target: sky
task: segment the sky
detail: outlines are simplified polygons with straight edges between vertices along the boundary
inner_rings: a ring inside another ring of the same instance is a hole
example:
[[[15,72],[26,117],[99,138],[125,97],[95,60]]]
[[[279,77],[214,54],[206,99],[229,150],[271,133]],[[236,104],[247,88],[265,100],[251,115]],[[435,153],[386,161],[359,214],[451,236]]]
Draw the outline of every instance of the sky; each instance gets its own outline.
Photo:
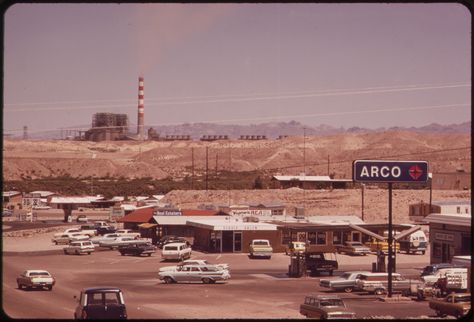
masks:
[[[3,132],[20,136],[25,125],[30,133],[91,125],[93,114],[101,112],[128,114],[130,126],[137,125],[138,77],[144,76],[145,126],[206,122],[225,124],[250,124],[297,121],[309,126],[328,125],[347,128],[355,126],[370,128],[398,126],[423,126],[431,123],[450,124],[471,121],[471,15],[467,8],[457,3],[327,4],[162,4],[28,4],[11,5],[4,14],[4,41]]]

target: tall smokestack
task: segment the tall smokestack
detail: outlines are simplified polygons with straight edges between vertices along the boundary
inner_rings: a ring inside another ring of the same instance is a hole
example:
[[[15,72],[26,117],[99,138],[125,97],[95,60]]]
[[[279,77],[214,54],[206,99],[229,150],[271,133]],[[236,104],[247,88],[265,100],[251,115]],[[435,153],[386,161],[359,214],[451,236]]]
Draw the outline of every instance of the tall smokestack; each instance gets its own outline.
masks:
[[[138,108],[137,129],[137,134],[138,138],[142,140],[145,136],[144,135],[144,77],[140,75],[139,79],[138,96]]]

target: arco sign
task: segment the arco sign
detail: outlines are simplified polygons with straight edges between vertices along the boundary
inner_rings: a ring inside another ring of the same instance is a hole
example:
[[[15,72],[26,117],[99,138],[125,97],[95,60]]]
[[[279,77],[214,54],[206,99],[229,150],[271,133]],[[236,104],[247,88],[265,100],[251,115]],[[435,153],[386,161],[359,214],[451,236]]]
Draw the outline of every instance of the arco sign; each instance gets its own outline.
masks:
[[[428,179],[428,163],[425,161],[404,161],[382,160],[355,160],[353,163],[353,181],[358,182],[384,182],[391,183],[400,182],[407,183],[426,182]]]

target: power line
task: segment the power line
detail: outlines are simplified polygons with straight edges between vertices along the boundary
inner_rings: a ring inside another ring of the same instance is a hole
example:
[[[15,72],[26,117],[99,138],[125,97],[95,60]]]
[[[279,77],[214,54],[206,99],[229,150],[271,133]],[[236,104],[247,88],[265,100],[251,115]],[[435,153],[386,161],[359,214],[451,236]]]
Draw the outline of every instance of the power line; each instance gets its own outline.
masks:
[[[413,85],[402,87],[377,87],[346,90],[340,89],[312,92],[294,92],[262,94],[238,94],[226,96],[203,96],[200,98],[212,98],[208,100],[195,99],[197,97],[183,98],[165,98],[157,99],[153,98],[147,99],[147,102],[159,101],[154,104],[147,104],[147,106],[181,105],[210,103],[221,103],[271,100],[333,96],[370,94],[411,91],[449,88],[470,87],[470,84],[443,84],[441,85]],[[106,109],[125,107],[130,107],[132,100],[99,100],[90,102],[130,102],[130,104],[114,105],[84,105],[64,107],[50,107],[24,108],[10,108],[4,109],[4,112],[14,112],[37,111],[54,110],[93,109],[101,108]],[[18,105],[23,106],[36,105],[71,104],[89,102],[87,101],[71,101],[69,102],[54,102],[50,103],[44,102],[17,103],[11,104],[5,104],[5,106],[14,106]],[[165,100],[174,100],[177,99],[192,99],[189,101],[182,101],[168,102]]]

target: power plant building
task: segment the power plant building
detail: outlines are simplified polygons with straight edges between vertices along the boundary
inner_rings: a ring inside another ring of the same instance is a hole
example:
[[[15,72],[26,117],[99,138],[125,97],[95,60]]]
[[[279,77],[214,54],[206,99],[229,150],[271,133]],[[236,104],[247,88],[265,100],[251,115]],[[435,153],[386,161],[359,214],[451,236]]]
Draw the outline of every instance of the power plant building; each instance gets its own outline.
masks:
[[[97,113],[93,115],[92,124],[92,128],[85,132],[85,140],[94,141],[105,141],[122,140],[127,139],[128,131],[128,118],[127,114],[101,113]]]

